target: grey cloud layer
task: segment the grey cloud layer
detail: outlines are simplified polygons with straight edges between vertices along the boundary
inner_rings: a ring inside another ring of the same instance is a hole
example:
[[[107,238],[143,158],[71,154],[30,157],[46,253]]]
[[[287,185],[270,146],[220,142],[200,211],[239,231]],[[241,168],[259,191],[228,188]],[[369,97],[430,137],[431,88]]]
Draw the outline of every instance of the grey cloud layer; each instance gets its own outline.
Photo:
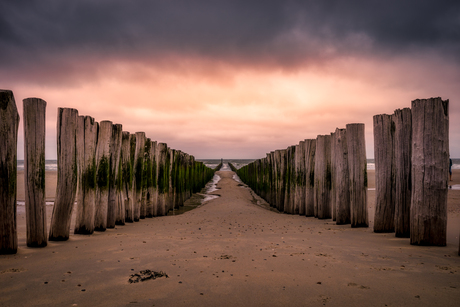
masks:
[[[412,51],[417,48],[431,50],[460,63],[460,1],[429,1],[268,1],[92,1],[2,1],[0,5],[0,66],[13,68],[32,63],[50,64],[66,60],[68,55],[81,59],[86,57],[145,58],[169,54],[198,56],[226,61],[258,64],[269,63],[283,66],[330,56],[372,54],[394,54]],[[363,46],[363,40],[369,44]]]

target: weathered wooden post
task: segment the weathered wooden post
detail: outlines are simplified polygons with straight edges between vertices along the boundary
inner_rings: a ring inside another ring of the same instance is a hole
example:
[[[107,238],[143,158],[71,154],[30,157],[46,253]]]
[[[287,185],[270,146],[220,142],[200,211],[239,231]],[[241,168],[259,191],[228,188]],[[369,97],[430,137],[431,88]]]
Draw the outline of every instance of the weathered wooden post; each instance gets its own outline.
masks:
[[[285,159],[286,161],[286,150],[275,150],[276,170],[276,187],[277,193],[276,197],[277,199],[276,203],[276,207],[280,212],[284,212],[285,208],[284,200],[285,198],[285,182],[286,164]]]
[[[394,155],[394,134],[395,128],[391,115],[383,114],[373,116],[374,136],[375,177],[376,197],[374,223],[374,233],[394,232],[395,192]]]
[[[99,126],[96,155],[96,195],[95,218],[95,231],[105,231],[107,227],[107,218],[109,195],[109,182],[111,165],[110,164],[110,155],[111,151],[110,147],[112,135],[113,123],[110,121],[101,121]]]
[[[284,212],[291,214],[294,214],[294,204],[295,186],[294,177],[295,179],[294,170],[294,166],[295,146],[289,146],[286,150],[286,170],[285,193],[284,208]]]
[[[350,211],[351,227],[368,227],[369,225],[368,219],[367,196],[367,163],[365,143],[365,128],[364,124],[357,123],[355,124],[346,124],[347,138],[348,161],[350,184]]]
[[[134,161],[134,191],[135,195],[134,204],[134,222],[138,222],[141,216],[141,207],[144,206],[145,211],[145,202],[143,199],[143,176],[144,162],[145,136],[145,132],[136,132],[136,147]]]
[[[314,210],[315,206],[314,191],[314,174],[315,166],[316,140],[314,139],[305,139],[305,180],[306,178],[305,185],[305,214],[307,217],[316,215]]]
[[[153,181],[152,208],[152,214],[154,217],[158,215],[158,145],[157,141],[153,141],[150,154],[152,158],[152,177]]]
[[[28,98],[23,100],[24,143],[24,173],[25,199],[27,230],[27,247],[42,247],[47,246],[47,229],[46,218],[45,195],[45,124],[46,102],[38,98]]]
[[[121,151],[122,169],[123,204],[125,211],[122,217],[119,217],[120,223],[122,219],[125,222],[134,222],[134,193],[133,195],[134,187],[134,173],[133,169],[134,161],[134,155],[136,144],[135,134],[130,134],[128,131],[123,131],[122,136],[122,153]]]
[[[348,162],[347,135],[346,129],[341,129],[337,128],[335,132],[334,144],[334,155],[332,158],[335,162],[335,184],[336,206],[336,224],[340,225],[343,224],[350,224],[350,186]]]
[[[412,101],[412,202],[410,210],[410,240],[410,244],[446,246],[447,221],[447,202],[449,158],[449,123],[448,100],[444,101],[439,97],[427,99],[419,99]]]
[[[77,166],[76,132],[77,126],[78,110],[67,108],[58,108],[57,125],[57,162],[58,166],[57,177],[57,185],[54,206],[51,220],[49,238],[50,241],[61,241],[68,240],[69,237],[72,212],[75,200],[77,185],[77,175],[78,171]]]
[[[13,92],[9,90],[0,90],[0,139],[2,140],[0,144],[0,237],[0,254],[13,254],[17,253],[18,240],[17,238],[16,215],[17,205],[16,201],[17,187],[17,138],[19,123],[19,116],[14,97]]]
[[[172,149],[168,147],[167,149],[168,153],[167,152],[168,172],[168,187],[169,185],[168,191],[166,194],[166,212],[170,212],[169,211],[174,209],[174,203],[173,192],[174,194],[172,183],[172,178],[171,174],[172,174],[173,159],[174,159],[173,155],[173,151]],[[201,173],[201,183],[204,179],[203,175],[205,174]]]
[[[395,237],[410,237],[410,216],[411,194],[411,163],[412,141],[412,121],[410,108],[401,109],[397,109],[393,115],[392,118],[395,125],[394,146],[395,183]]]
[[[327,219],[332,218],[331,205],[331,135],[318,135],[316,141],[316,145],[314,178],[315,204],[315,217],[322,219]]]
[[[167,144],[163,143],[158,143],[157,149],[158,165],[158,216],[163,216],[167,214],[166,207],[166,194],[169,188],[169,164],[167,167],[166,163],[168,151]]]
[[[275,199],[274,195],[275,197],[274,174],[274,153],[273,151],[269,153],[267,153],[267,157],[268,177],[268,185],[267,202],[269,203],[271,207],[274,207]]]
[[[121,190],[121,183],[119,182],[121,178],[119,170],[120,166],[121,149],[122,137],[122,124],[114,124],[112,128],[112,134],[110,142],[110,162],[109,185],[108,203],[107,216],[107,228],[114,228],[116,224],[117,217],[120,206],[119,202]]]
[[[96,199],[96,151],[98,131],[98,124],[91,116],[78,116],[77,135],[77,149],[78,171],[78,181],[77,206],[74,233],[77,234],[92,234],[94,230],[95,203]]]
[[[152,217],[152,214],[150,214],[152,205],[151,198],[151,193],[150,193],[152,185],[152,163],[150,158],[150,154],[152,143],[150,138],[145,138],[144,152],[143,183],[142,194],[143,202],[143,206],[141,206],[141,218]]]
[[[305,156],[305,141],[300,141],[296,148],[295,166],[296,170],[296,181],[297,183],[295,193],[295,213],[301,215],[305,215]]]
[[[335,166],[335,146],[336,142],[335,138],[336,138],[335,132],[330,133],[331,139],[331,189],[330,193],[331,201],[331,212],[332,220],[336,222],[336,189],[335,191],[336,183],[336,176],[335,171],[336,173]]]

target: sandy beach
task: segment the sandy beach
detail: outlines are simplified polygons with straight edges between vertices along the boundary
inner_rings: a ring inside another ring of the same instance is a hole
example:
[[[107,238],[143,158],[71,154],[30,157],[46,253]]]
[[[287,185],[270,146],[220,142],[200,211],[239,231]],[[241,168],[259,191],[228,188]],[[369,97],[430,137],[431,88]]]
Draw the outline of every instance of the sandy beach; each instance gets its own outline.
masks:
[[[175,216],[157,217],[87,236],[72,234],[68,242],[49,242],[46,248],[27,248],[25,237],[25,214],[18,205],[18,225],[19,247],[17,255],[0,255],[0,306],[7,306],[223,306],[457,306],[460,299],[460,258],[458,254],[460,226],[460,190],[449,190],[447,247],[410,246],[409,239],[394,238],[394,234],[376,234],[372,231],[375,196],[373,171],[369,171],[369,207],[370,227],[353,229],[346,225],[336,225],[333,221],[277,213],[266,209],[267,205],[250,190],[233,180],[233,172],[221,171],[216,198],[191,211]],[[137,283],[128,283],[130,275],[146,269],[165,272],[169,276]],[[47,199],[53,199],[53,179],[47,174]],[[460,184],[460,173],[455,169],[452,184]],[[18,173],[18,200],[21,200],[21,177]],[[47,206],[49,223],[52,206]]]

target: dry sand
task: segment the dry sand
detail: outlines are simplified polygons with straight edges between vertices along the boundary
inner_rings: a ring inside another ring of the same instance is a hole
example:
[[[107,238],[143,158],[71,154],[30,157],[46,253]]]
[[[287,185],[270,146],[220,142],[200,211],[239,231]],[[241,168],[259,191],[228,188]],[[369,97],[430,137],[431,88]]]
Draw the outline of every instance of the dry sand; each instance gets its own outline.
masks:
[[[458,252],[460,225],[459,203],[460,190],[450,190],[447,247],[429,247],[411,246],[408,239],[395,238],[393,234],[376,234],[372,232],[372,225],[375,191],[369,191],[370,227],[353,229],[346,225],[338,226],[331,221],[277,213],[266,209],[266,205],[247,188],[239,186],[232,178],[234,172],[218,172],[222,179],[218,184],[220,197],[182,215],[152,218],[89,236],[72,235],[68,242],[50,242],[46,248],[33,249],[25,247],[25,218],[23,212],[18,212],[19,249],[16,255],[0,255],[0,306],[129,306],[390,306],[458,306],[460,299],[460,259]],[[166,272],[170,277],[129,284],[130,275],[146,269]],[[369,186],[373,187],[373,172],[369,170]],[[460,174],[456,171],[453,184],[459,184]]]

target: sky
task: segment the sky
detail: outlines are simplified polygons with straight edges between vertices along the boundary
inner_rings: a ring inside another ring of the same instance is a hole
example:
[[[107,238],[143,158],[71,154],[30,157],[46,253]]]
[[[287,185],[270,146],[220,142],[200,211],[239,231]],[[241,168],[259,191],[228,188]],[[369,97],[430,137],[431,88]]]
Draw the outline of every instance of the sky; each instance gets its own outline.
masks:
[[[381,1],[377,0],[349,1],[239,1],[154,1],[140,0],[18,1],[2,0],[0,4],[0,89],[13,90],[19,113],[22,119],[22,100],[29,97],[37,97],[47,101],[46,126],[46,159],[56,159],[56,116],[58,107],[76,108],[80,115],[90,115],[98,121],[107,120],[123,125],[123,130],[132,132],[144,131],[149,138],[193,155],[198,159],[219,158],[261,158],[271,151],[297,144],[302,140],[330,133],[350,123],[365,123],[367,158],[373,158],[373,115],[392,114],[395,109],[410,107],[412,100],[434,97],[449,99],[450,133],[450,152],[452,157],[460,158],[460,2],[439,0]],[[18,136],[18,160],[23,158],[23,129],[21,120]]]

